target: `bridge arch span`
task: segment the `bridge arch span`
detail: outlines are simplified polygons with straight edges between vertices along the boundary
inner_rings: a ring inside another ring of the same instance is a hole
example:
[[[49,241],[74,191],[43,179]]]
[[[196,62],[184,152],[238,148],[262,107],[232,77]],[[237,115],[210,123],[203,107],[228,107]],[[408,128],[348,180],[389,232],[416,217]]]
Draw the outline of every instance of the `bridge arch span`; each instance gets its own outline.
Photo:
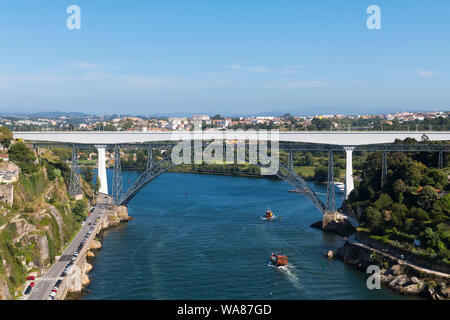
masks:
[[[171,155],[151,165],[148,165],[147,168],[124,193],[120,195],[116,201],[116,205],[126,205],[144,188],[163,173],[179,165],[172,163]],[[279,163],[279,169],[276,175],[306,197],[323,215],[326,211],[326,206],[318,196],[306,182],[305,180],[298,175],[292,170],[289,169],[281,163]],[[265,166],[259,163],[255,164],[259,167],[264,168]],[[118,178],[113,180],[119,180]]]

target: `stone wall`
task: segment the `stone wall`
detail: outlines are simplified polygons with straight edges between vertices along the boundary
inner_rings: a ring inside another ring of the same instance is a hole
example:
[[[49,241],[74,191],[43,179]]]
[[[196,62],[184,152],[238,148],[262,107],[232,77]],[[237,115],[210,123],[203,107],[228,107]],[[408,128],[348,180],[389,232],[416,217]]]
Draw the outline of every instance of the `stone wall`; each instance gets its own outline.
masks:
[[[8,204],[8,205],[12,205],[13,204],[14,196],[14,188],[12,184],[0,184],[0,202],[4,202]]]

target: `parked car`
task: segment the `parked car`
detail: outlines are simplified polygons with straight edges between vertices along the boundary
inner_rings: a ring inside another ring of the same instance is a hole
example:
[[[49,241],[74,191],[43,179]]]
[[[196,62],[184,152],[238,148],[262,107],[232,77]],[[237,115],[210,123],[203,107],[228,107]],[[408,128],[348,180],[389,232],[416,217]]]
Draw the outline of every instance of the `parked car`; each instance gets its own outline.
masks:
[[[63,277],[67,276],[67,272],[65,271],[63,271],[60,276]]]
[[[35,285],[34,281],[33,283],[32,281],[30,284],[30,287],[34,287]]]
[[[34,276],[30,276],[25,279],[27,280],[35,280],[35,277]]]
[[[28,286],[24,293],[26,295],[30,294],[30,293],[32,289],[32,287],[30,286]]]
[[[70,259],[73,261],[77,260],[76,259],[76,257],[74,256]]]

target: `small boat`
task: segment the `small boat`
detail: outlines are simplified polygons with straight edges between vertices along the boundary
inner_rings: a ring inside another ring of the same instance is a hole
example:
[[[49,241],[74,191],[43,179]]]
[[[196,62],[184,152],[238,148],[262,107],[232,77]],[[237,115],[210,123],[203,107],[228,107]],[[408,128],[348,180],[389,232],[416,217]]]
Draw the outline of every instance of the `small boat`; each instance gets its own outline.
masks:
[[[285,266],[288,265],[288,257],[285,255],[278,254],[274,253],[272,253],[270,257],[270,260],[271,264],[277,267]]]
[[[345,189],[345,184],[341,182],[334,182],[335,188],[338,193],[344,193]]]
[[[272,220],[276,218],[276,217],[270,209],[269,207],[266,212],[264,217],[262,217],[266,220]]]

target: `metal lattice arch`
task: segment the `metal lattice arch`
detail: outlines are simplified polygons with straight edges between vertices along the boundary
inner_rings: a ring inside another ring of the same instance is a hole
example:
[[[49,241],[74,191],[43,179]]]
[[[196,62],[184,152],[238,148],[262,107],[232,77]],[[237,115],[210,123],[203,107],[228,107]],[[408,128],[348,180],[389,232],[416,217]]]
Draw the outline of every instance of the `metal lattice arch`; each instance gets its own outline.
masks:
[[[153,158],[149,148],[149,154],[147,168],[123,194],[115,194],[116,198],[115,199],[117,205],[126,205],[147,185],[163,173],[178,165],[174,164],[170,156],[154,163],[152,162]],[[281,163],[279,163],[279,169],[276,175],[281,179],[289,184],[297,191],[302,194],[323,214],[327,211],[327,207],[318,196],[306,182],[305,180],[298,175],[292,170],[285,166]],[[121,181],[121,172],[115,169],[113,181]],[[267,166],[262,165],[258,162],[256,165],[261,168],[265,168]],[[120,189],[115,186],[113,186],[114,191]],[[120,162],[120,158],[114,161]]]

